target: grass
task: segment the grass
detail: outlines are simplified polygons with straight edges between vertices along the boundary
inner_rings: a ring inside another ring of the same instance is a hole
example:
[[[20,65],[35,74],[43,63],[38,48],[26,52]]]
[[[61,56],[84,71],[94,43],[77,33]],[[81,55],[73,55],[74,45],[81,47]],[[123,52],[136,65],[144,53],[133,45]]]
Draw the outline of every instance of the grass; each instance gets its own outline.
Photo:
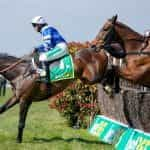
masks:
[[[26,125],[24,132],[23,144],[18,144],[17,145],[16,140],[18,121],[18,110],[19,112],[18,105],[17,105],[0,116],[0,150],[109,150],[113,149],[112,146],[107,145],[99,142],[96,137],[91,136],[85,129],[78,129],[80,130],[73,129],[69,127],[68,126],[65,119],[55,110],[53,110],[49,109],[47,100],[46,102],[33,103],[28,114]],[[11,94],[11,93],[8,89],[6,97],[0,97],[0,104],[2,104]]]

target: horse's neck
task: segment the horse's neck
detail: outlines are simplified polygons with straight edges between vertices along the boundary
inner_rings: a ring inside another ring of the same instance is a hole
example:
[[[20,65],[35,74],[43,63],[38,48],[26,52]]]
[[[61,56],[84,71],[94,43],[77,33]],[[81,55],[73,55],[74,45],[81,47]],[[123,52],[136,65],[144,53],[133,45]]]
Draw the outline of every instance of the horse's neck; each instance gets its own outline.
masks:
[[[10,82],[14,80],[20,76],[21,76],[21,75],[26,68],[25,67],[26,65],[19,64],[15,67],[3,72],[3,69],[5,69],[11,65],[13,64],[11,62],[10,64],[8,63],[6,64],[4,64],[1,70],[2,72],[1,73],[6,79],[10,81]]]
[[[124,41],[124,47],[126,50],[127,51],[139,51],[143,49],[144,45],[143,42],[145,41],[135,40],[126,40],[128,41]]]
[[[135,31],[128,27],[122,27],[119,25],[115,27],[117,28],[116,29],[118,34],[121,39],[121,40],[123,43],[124,47],[127,51],[140,49],[141,48],[144,41],[144,36]]]

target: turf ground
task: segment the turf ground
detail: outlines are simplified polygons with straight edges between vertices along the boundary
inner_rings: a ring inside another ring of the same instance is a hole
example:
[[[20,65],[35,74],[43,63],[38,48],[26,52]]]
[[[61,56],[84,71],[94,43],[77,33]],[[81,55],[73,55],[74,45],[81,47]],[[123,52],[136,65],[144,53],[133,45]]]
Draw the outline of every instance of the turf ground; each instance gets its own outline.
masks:
[[[89,134],[86,129],[73,129],[67,125],[66,120],[55,110],[50,109],[48,106],[48,101],[44,101],[44,102],[33,103],[29,111],[26,124],[26,129],[25,127],[24,134],[23,143],[21,144],[17,144],[16,141],[17,130],[18,120],[18,113],[19,109],[18,105],[15,106],[0,116],[0,150],[108,150],[113,149],[112,146],[100,143],[97,139]],[[0,106],[11,94],[10,90],[9,89],[6,96],[4,97],[0,97]]]

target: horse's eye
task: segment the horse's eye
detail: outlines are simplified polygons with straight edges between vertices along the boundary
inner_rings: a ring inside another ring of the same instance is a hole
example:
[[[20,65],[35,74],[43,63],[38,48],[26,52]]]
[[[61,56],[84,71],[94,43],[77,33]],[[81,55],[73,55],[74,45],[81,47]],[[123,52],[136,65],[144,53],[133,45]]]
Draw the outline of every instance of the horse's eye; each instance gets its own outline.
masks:
[[[110,28],[111,27],[110,24],[106,24],[103,28],[104,31],[108,31]]]
[[[110,27],[109,26],[105,26],[103,29],[104,31],[108,31]]]

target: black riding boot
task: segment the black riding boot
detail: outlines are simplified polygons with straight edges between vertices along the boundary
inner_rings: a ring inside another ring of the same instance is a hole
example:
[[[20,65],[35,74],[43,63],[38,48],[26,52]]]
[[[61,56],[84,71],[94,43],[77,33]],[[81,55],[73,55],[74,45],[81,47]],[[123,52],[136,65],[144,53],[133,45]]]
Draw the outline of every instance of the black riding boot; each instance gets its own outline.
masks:
[[[49,65],[48,62],[41,62],[41,67],[44,71],[45,69],[46,75],[45,77],[42,77],[42,81],[46,82],[47,83],[51,82],[50,81],[49,69]]]

